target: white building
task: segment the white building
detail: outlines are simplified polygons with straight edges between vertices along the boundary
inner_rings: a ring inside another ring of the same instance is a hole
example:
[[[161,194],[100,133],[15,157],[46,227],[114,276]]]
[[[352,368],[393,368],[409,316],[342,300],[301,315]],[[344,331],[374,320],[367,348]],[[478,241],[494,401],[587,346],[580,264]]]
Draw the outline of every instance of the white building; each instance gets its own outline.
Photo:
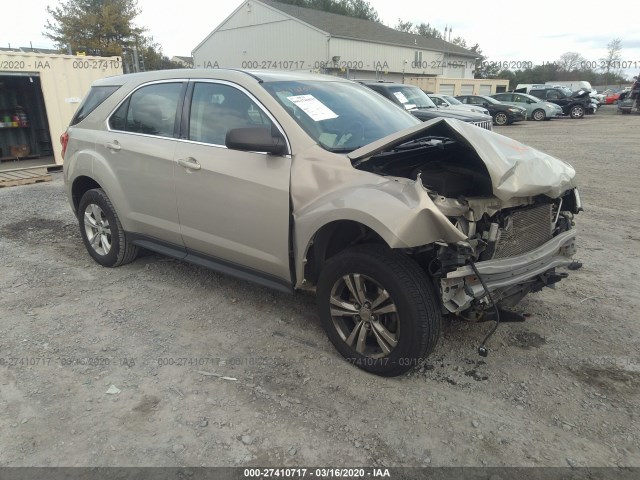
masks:
[[[442,40],[398,31],[376,22],[280,3],[270,0],[246,0],[193,50],[194,67],[210,68],[276,69],[321,72],[361,79],[379,79],[402,82],[405,78],[438,77],[457,79],[472,79],[477,54]]]

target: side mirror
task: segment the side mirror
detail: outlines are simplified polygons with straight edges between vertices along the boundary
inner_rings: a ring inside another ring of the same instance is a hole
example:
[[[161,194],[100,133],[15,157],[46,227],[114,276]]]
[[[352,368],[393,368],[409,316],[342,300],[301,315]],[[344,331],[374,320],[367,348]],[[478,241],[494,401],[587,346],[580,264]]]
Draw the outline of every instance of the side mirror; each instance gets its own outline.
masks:
[[[528,104],[532,104],[535,103],[533,100],[529,99],[527,101]]]
[[[264,152],[276,155],[282,155],[287,153],[287,147],[284,139],[279,133],[273,134],[270,128],[260,127],[244,127],[229,130],[226,135],[225,142],[226,147],[234,150],[258,152]]]
[[[483,106],[486,107],[490,106],[489,105],[489,103],[487,102],[483,102]]]

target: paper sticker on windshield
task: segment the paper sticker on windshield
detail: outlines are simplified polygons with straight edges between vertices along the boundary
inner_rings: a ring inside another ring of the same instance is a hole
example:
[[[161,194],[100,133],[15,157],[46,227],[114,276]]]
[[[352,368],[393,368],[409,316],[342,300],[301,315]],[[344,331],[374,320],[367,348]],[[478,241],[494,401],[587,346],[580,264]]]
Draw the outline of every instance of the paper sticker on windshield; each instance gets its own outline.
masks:
[[[312,95],[299,95],[297,96],[293,96],[287,97],[288,99],[302,110],[316,122],[329,119],[338,118],[338,115],[317,99]]]
[[[409,102],[405,95],[401,92],[397,91],[399,92],[393,92],[395,96],[402,104],[406,104]]]

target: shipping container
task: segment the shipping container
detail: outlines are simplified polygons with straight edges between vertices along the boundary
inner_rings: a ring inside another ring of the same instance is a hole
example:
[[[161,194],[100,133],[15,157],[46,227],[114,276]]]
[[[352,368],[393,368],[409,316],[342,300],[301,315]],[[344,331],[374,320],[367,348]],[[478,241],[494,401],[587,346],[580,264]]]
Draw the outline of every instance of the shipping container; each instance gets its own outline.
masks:
[[[59,138],[66,129],[79,104],[90,88],[93,81],[101,78],[122,74],[122,62],[120,57],[101,57],[0,51],[0,170],[62,165],[61,148]]]

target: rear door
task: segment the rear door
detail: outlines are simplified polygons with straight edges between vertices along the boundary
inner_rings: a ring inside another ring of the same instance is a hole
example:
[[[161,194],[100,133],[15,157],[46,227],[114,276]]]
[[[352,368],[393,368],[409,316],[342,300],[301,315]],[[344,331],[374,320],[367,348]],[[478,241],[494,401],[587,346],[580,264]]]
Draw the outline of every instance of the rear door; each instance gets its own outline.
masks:
[[[179,123],[179,114],[187,83],[183,81],[163,81],[142,85],[123,101],[107,121],[107,130],[98,132],[96,139],[96,151],[107,161],[94,163],[95,168],[107,168],[111,170],[100,177],[117,179],[117,184],[110,188],[120,190],[118,213],[127,219],[128,231],[157,239],[176,245],[183,246],[178,217],[174,181],[174,154]]]
[[[236,85],[220,81],[192,81],[187,96],[184,115],[184,128],[174,156],[176,163],[176,190],[182,237],[189,253],[215,263],[214,267],[231,269],[230,273],[242,272],[282,284],[289,284],[291,280],[289,261],[290,183],[291,155],[281,156],[227,149],[225,145],[225,134],[232,128],[253,127],[278,128],[273,117],[245,90]]]

